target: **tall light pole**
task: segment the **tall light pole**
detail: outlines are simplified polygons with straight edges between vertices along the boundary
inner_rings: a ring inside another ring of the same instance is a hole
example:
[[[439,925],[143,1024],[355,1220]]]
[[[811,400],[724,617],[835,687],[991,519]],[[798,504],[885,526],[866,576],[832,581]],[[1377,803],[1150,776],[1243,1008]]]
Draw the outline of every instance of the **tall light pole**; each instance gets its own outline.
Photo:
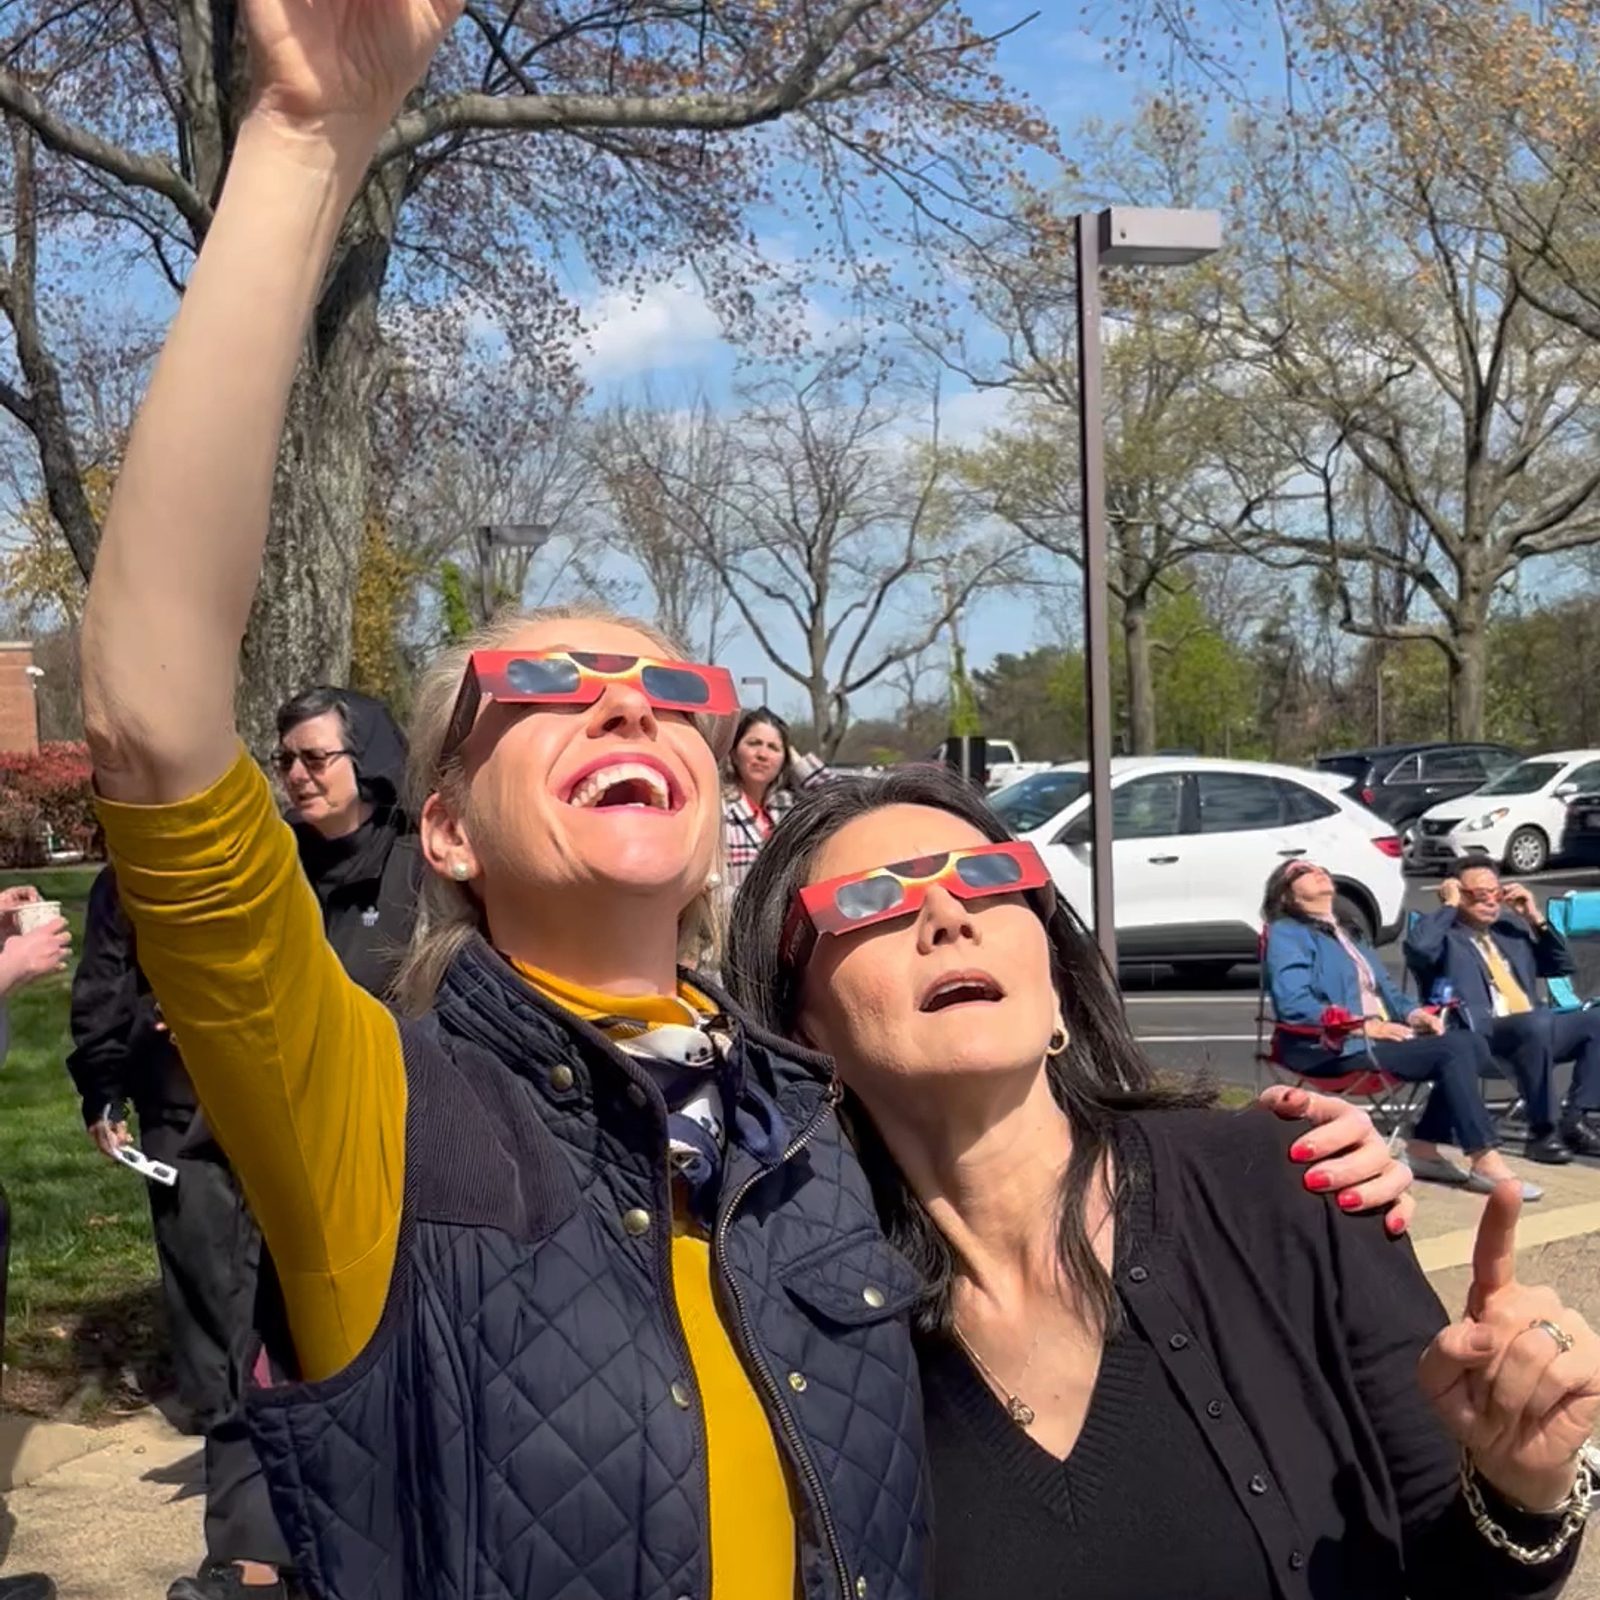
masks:
[[[741,688],[755,686],[759,688],[759,697],[755,702],[755,708],[769,707],[769,679],[764,676],[745,676],[740,679]]]
[[[496,548],[518,548],[537,549],[555,532],[554,527],[544,523],[503,523],[479,525],[472,531],[479,561],[480,597],[484,622],[490,620],[494,612],[493,553]]]
[[[1092,902],[1095,938],[1110,973],[1117,972],[1113,871],[1110,769],[1113,711],[1110,688],[1108,550],[1103,416],[1100,270],[1103,265],[1184,265],[1216,252],[1222,243],[1219,212],[1112,207],[1095,214],[1081,213],[1075,218],[1080,444],[1081,513],[1083,522],[1083,596],[1092,831]]]

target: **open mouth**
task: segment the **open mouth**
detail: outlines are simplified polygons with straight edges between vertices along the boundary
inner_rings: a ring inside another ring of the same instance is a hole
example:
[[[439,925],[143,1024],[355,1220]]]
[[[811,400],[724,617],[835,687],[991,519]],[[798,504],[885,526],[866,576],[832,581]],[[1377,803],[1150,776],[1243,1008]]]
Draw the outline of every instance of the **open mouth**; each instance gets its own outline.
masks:
[[[565,793],[565,803],[577,809],[610,810],[621,809],[642,810],[670,814],[681,809],[683,801],[677,785],[668,772],[654,763],[637,759],[613,759],[594,764],[580,773]]]
[[[971,1004],[992,1004],[1004,999],[1004,991],[995,979],[986,973],[977,971],[952,974],[938,980],[925,992],[919,1006],[921,1012],[930,1013]]]

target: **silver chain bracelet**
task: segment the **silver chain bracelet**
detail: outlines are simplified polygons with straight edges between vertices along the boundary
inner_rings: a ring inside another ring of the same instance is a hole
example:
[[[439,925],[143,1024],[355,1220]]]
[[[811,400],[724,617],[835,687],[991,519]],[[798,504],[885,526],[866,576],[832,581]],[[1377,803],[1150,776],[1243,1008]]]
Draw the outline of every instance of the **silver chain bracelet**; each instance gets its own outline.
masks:
[[[1542,1515],[1561,1519],[1555,1533],[1543,1544],[1532,1548],[1517,1543],[1490,1515],[1483,1499],[1476,1472],[1467,1452],[1462,1453],[1459,1471],[1462,1493],[1479,1535],[1493,1548],[1503,1551],[1518,1563],[1530,1566],[1541,1565],[1557,1558],[1585,1525],[1600,1484],[1594,1456],[1587,1447],[1580,1455],[1577,1475],[1572,1490],[1560,1504]]]

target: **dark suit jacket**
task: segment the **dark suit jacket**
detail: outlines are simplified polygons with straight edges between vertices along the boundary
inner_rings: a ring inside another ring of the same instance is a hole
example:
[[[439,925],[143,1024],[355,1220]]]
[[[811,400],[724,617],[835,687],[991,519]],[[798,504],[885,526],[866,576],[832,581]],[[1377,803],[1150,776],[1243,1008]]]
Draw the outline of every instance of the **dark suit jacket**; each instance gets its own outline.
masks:
[[[1473,1026],[1486,1029],[1494,1020],[1494,1004],[1487,968],[1476,946],[1473,933],[1459,922],[1456,908],[1444,907],[1419,918],[1404,942],[1405,961],[1424,983],[1424,1000],[1433,984],[1442,978],[1450,981]],[[1537,1007],[1547,1004],[1540,990],[1540,978],[1572,975],[1576,967],[1564,940],[1548,924],[1537,930],[1516,914],[1503,910],[1488,934],[1505,958],[1520,986]]]

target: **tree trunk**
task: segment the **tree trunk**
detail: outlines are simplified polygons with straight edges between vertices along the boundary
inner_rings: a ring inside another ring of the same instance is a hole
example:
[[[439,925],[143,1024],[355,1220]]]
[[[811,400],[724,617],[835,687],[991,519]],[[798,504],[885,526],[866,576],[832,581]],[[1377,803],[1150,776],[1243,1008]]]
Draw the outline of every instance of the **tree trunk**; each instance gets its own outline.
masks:
[[[1153,753],[1156,747],[1156,714],[1147,608],[1142,598],[1125,602],[1122,608],[1122,627],[1125,653],[1128,706],[1129,754],[1140,755]]]
[[[319,302],[310,339],[291,392],[277,469],[271,525],[260,582],[244,642],[236,708],[240,732],[251,751],[263,757],[274,744],[276,707],[304,688],[321,683],[343,684],[349,672],[353,607],[373,452],[371,414],[386,360],[378,324],[378,305],[403,178],[396,173],[370,183],[352,215],[342,247]]]
[[[1487,630],[1480,625],[1469,629],[1457,629],[1455,636],[1456,651],[1449,658],[1451,737],[1464,740],[1481,740],[1484,736],[1487,651]]]

